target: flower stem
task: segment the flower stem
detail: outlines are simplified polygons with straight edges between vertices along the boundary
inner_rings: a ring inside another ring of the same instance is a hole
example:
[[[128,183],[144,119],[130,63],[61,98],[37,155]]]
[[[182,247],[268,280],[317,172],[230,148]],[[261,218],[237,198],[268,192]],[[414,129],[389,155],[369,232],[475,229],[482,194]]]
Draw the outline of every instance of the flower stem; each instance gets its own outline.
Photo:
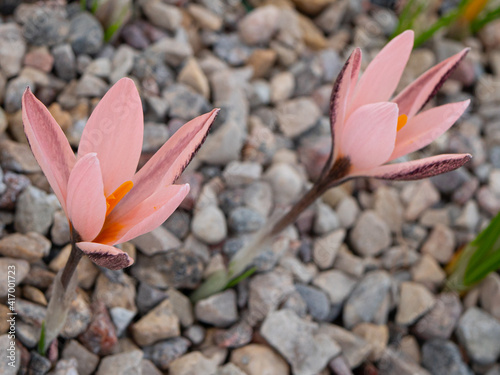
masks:
[[[63,270],[58,273],[54,279],[52,293],[46,313],[46,317],[44,323],[41,333],[39,345],[40,354],[44,355],[49,344],[57,337],[64,327],[71,303],[73,301],[77,283],[77,274],[76,269],[83,255],[82,251],[75,244],[79,241],[79,237],[77,233],[72,230],[71,237],[71,251],[67,262]]]
[[[61,282],[64,290],[67,290],[68,286],[73,275],[84,253],[79,249],[77,247],[75,243],[72,238],[71,247],[71,251],[67,262],[65,266],[61,275]]]

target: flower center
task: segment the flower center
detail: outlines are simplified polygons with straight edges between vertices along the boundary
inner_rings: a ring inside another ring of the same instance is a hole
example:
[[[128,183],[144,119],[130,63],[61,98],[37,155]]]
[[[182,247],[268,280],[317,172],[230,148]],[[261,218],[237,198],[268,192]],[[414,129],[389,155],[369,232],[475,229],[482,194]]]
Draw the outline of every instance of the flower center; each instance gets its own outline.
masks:
[[[121,199],[131,190],[133,186],[133,182],[131,181],[127,181],[123,183],[122,183],[115,191],[106,198],[106,203],[107,207],[106,216],[108,216]]]
[[[400,131],[406,124],[408,120],[408,119],[407,115],[403,114],[402,114],[398,117],[397,126],[397,131]]]

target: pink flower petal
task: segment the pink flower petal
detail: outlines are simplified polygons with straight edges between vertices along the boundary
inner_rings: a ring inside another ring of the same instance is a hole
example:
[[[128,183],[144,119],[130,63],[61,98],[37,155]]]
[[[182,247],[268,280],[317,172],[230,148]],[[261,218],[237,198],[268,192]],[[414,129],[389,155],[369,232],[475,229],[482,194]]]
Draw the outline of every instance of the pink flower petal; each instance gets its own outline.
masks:
[[[340,145],[340,154],[349,158],[354,170],[361,169],[368,169],[382,164],[386,162],[393,151],[396,137],[396,131],[398,116],[398,109],[396,104],[388,102],[384,102],[365,105],[357,109],[348,119],[342,134],[342,139]]]
[[[143,112],[140,98],[134,82],[128,78],[122,78],[106,93],[91,115],[84,129],[78,151],[78,156],[81,157],[88,153],[96,152],[100,161],[104,180],[104,192],[107,197],[125,181],[131,180],[137,168],[138,163],[142,148],[143,130]]]
[[[378,102],[388,101],[394,92],[397,86],[408,60],[413,47],[414,31],[408,30],[399,35],[387,44],[377,55],[368,66],[362,75],[357,85],[356,90],[349,109],[349,113],[363,105]]]
[[[107,218],[104,228],[95,241],[112,245],[118,243],[122,243],[154,229],[163,223],[175,210],[181,203],[189,192],[189,184],[183,185],[172,185],[159,189],[153,194],[141,203],[130,209],[121,208],[117,206]]]
[[[393,101],[399,105],[400,113],[405,114],[410,118],[416,114],[431,98],[435,96],[438,91],[449,76],[467,54],[470,49],[464,49],[463,51],[447,59],[436,65],[424,73],[417,79],[403,90]]]
[[[397,133],[396,145],[389,161],[417,150],[426,146],[441,135],[453,125],[464,112],[471,101],[466,99],[466,101],[448,104],[433,108],[421,113],[410,119],[406,125]]]
[[[62,130],[53,118],[47,109],[32,93],[28,87],[23,95],[22,100],[22,115],[24,126],[24,130],[33,153],[35,157],[63,208],[67,212],[66,206],[67,186],[71,170],[75,163],[76,159],[67,139]]]
[[[353,90],[358,76],[361,62],[361,50],[357,47],[352,53],[339,74],[333,88],[330,101],[330,119],[334,153],[333,156],[333,160],[335,160],[338,147],[335,143],[337,141],[341,138],[342,131],[345,120],[345,116],[346,112],[349,95]]]
[[[153,156],[138,172],[133,179],[134,186],[130,192],[118,203],[117,208],[121,208],[126,210],[131,209],[155,192],[159,187],[172,184],[178,178],[203,142],[209,130],[219,111],[217,108],[208,113],[200,116],[190,121],[181,127]]]
[[[77,161],[70,175],[68,184],[67,203],[68,217],[74,228],[83,241],[89,241],[95,238],[101,230],[105,219],[106,211],[106,200],[104,194],[102,176],[99,161],[95,153],[89,153]]]
[[[472,157],[470,154],[444,154],[408,162],[383,165],[364,172],[358,172],[356,176],[366,176],[390,180],[416,180],[434,176],[454,170],[462,166],[469,161]]]
[[[125,252],[115,247],[93,242],[79,242],[75,244],[83,252],[95,263],[100,266],[113,270],[119,270],[131,266],[135,261]]]

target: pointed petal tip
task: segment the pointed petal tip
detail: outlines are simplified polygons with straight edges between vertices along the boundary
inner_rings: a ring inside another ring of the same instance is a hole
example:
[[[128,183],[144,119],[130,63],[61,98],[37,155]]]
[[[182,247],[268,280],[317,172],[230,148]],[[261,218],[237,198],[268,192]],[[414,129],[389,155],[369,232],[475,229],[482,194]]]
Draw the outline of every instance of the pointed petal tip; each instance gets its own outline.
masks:
[[[119,270],[130,266],[134,263],[134,259],[130,257],[127,253],[115,247],[98,243],[88,242],[80,242],[76,244],[80,250],[88,256],[90,260],[100,266],[113,270]]]

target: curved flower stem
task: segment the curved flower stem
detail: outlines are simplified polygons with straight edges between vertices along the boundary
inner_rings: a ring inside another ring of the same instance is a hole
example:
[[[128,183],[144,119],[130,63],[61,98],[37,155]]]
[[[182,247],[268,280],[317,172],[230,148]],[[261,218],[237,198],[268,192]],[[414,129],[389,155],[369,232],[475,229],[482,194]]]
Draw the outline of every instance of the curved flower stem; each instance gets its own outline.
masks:
[[[230,285],[230,282],[242,274],[265,247],[265,243],[270,243],[272,239],[289,225],[295,222],[299,215],[327,190],[344,182],[349,178],[346,178],[351,164],[347,158],[339,158],[331,168],[304,194],[300,200],[296,203],[278,220],[273,223],[270,230],[266,229],[260,231],[255,234],[251,242],[242,248],[233,258],[230,262],[228,267],[228,271],[222,270],[210,275],[206,281],[191,295],[191,300],[196,301],[205,298],[226,288]]]
[[[64,327],[70,306],[75,294],[77,283],[77,274],[76,269],[83,255],[82,251],[76,246],[76,242],[78,242],[79,238],[78,234],[72,230],[71,237],[71,250],[70,255],[66,264],[62,271],[57,274],[54,280],[52,293],[46,313],[45,323],[42,328],[39,346],[41,354],[45,355],[45,352],[49,344],[57,337]]]

